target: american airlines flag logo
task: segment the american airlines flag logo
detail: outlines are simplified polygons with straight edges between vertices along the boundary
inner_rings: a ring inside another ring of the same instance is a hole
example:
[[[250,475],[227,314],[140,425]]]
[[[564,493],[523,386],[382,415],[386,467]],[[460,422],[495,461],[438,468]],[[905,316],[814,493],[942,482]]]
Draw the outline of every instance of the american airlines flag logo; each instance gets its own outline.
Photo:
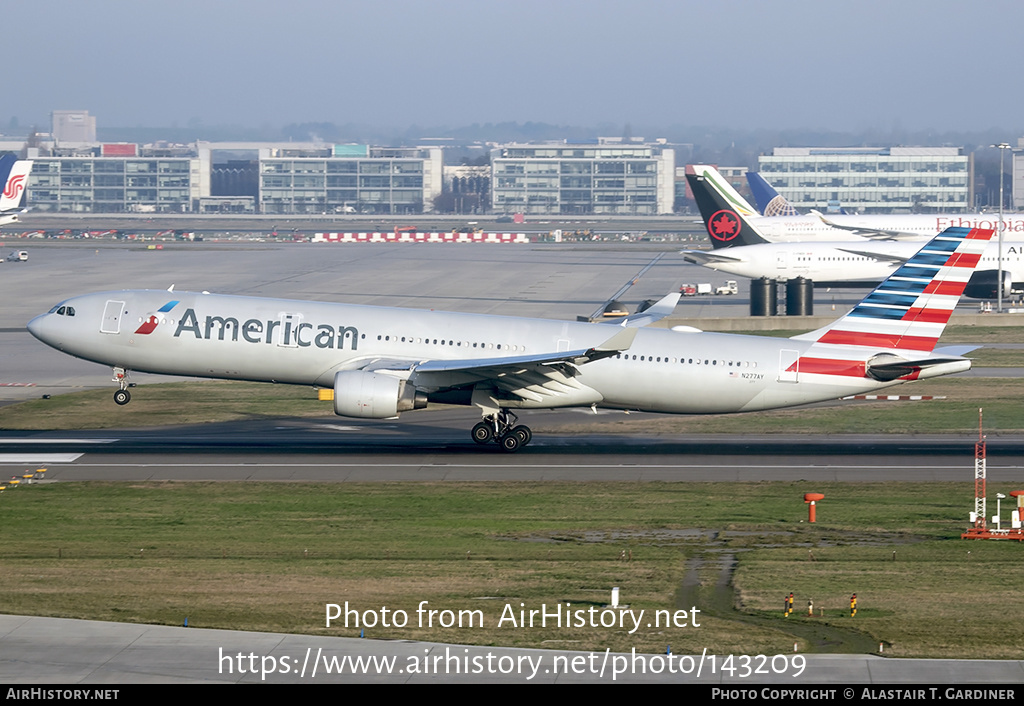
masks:
[[[155,315],[150,315],[135,332],[136,334],[147,335],[153,332],[156,328],[160,321],[159,317]],[[167,313],[181,300],[171,300],[159,309],[157,313]]]
[[[15,199],[19,197],[24,188],[26,175],[17,175],[9,180],[3,193],[4,198]]]

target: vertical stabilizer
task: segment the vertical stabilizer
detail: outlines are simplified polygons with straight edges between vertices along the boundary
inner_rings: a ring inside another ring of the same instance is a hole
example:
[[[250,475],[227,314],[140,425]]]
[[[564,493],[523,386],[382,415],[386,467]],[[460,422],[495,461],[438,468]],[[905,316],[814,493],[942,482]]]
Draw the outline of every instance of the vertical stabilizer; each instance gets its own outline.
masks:
[[[745,199],[728,183],[714,167],[696,164],[693,168],[694,174],[687,173],[686,177],[705,224],[712,245],[715,249],[735,246],[760,244],[768,242],[751,223],[761,218]]]
[[[28,184],[29,175],[33,164],[32,160],[15,160],[11,165],[7,174],[3,174],[4,165],[0,161],[0,176],[3,180],[3,189],[0,193],[0,212],[12,211],[22,208]]]
[[[936,345],[980,259],[994,230],[958,228],[947,229],[935,237],[848,313],[828,326],[792,339],[815,341],[814,345],[794,364],[801,374],[814,373],[873,377],[880,380],[914,379],[927,367],[950,366],[959,361],[932,355]],[[969,369],[969,361],[958,360],[967,365],[961,369]]]
[[[779,216],[795,216],[800,215],[797,209],[757,172],[747,171],[746,179],[757,204],[757,208],[761,215],[768,217]]]

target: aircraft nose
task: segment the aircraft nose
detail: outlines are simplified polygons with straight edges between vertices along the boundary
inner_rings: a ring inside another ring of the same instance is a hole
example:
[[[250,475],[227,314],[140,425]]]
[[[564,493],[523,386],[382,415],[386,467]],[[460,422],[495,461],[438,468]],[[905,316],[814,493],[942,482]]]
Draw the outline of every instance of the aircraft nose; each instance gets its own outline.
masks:
[[[49,322],[52,318],[52,314],[43,314],[34,318],[27,324],[27,328],[30,333],[39,340],[52,346],[52,339],[53,327]]]
[[[45,315],[41,315],[34,318],[27,324],[27,328],[30,333],[37,338],[39,338],[40,331],[42,326],[41,321]]]

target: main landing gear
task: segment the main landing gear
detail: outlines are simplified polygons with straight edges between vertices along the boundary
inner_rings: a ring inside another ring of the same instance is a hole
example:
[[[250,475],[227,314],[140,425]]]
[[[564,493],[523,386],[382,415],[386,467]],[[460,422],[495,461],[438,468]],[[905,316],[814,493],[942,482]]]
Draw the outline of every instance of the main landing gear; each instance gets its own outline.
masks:
[[[131,395],[128,389],[129,385],[128,378],[128,372],[122,368],[114,367],[112,381],[119,383],[119,389],[115,392],[113,396],[115,403],[121,406],[128,404],[131,399]]]
[[[506,409],[501,409],[495,414],[485,415],[482,421],[474,426],[472,430],[472,437],[475,442],[482,445],[495,441],[502,450],[508,453],[514,453],[531,442],[532,438],[532,431],[526,425],[517,425],[518,417]]]

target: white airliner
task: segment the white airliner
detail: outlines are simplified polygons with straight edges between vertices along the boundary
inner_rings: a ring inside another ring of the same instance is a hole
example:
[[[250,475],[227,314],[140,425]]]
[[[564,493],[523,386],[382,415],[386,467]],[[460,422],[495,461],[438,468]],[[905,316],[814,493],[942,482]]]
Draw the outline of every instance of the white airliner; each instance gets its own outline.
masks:
[[[711,165],[692,165],[687,172],[706,179],[722,196],[732,217],[743,216],[768,242],[779,242],[891,240],[911,240],[919,243],[950,227],[997,229],[999,225],[998,214],[831,214],[827,216],[820,214],[763,216]],[[1024,213],[1003,214],[1003,238],[1024,240]],[[730,230],[722,230],[717,219],[705,220],[712,243],[728,243],[732,234]]]
[[[299,384],[333,388],[335,413],[349,417],[390,418],[433,402],[476,405],[484,417],[471,431],[476,443],[495,441],[506,451],[516,451],[533,438],[530,429],[518,423],[512,410],[584,407],[699,414],[755,411],[794,406],[869,392],[907,381],[966,371],[971,362],[953,350],[936,349],[936,344],[993,231],[952,228],[936,237],[849,313],[823,329],[786,339],[639,327],[671,312],[679,298],[676,293],[616,325],[233,296],[165,290],[125,290],[71,297],[27,325],[34,337],[65,353],[113,367],[119,405],[129,402],[128,371]]]
[[[5,225],[16,222],[20,219],[20,215],[25,211],[24,204],[29,175],[33,164],[32,160],[18,160],[13,154],[9,153],[0,157],[0,183],[2,187],[0,194],[0,225]]]
[[[743,199],[735,192],[730,197],[728,182],[716,177],[717,172],[704,171],[703,175],[687,174],[688,183],[709,230],[713,247],[712,251],[686,250],[681,252],[688,261],[716,270],[753,279],[763,278],[786,280],[802,277],[811,280],[818,287],[872,286],[882,281],[915,254],[921,243],[902,240],[875,242],[859,238],[852,240],[849,233],[835,241],[811,239],[805,241],[770,242],[758,228],[768,219],[747,217],[743,208],[732,208],[736,199]],[[989,242],[964,293],[967,297],[984,299],[997,299],[999,276],[999,243]],[[1024,241],[1019,238],[1002,244],[1003,298],[1009,298],[1014,290],[1024,289]]]

